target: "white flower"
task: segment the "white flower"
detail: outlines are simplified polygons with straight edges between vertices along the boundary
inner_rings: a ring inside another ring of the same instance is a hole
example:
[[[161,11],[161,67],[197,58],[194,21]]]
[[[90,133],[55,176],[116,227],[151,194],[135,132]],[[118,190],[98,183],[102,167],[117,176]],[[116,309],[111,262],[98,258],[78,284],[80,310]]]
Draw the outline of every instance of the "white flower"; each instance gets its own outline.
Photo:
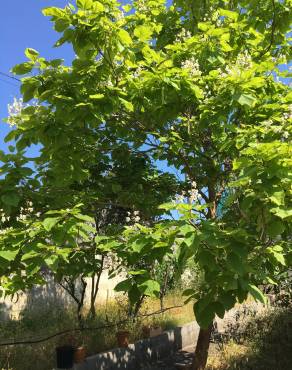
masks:
[[[287,120],[292,119],[292,104],[290,104],[289,107],[289,111],[284,113],[283,115],[283,119],[286,121]]]
[[[19,220],[24,221],[28,218],[27,217],[25,214],[20,214],[19,219]]]
[[[134,221],[137,222],[141,221],[140,220],[140,218],[141,217],[138,216],[134,217]]]
[[[116,16],[116,20],[118,21],[124,19],[125,15],[124,11],[121,10],[119,14]]]
[[[182,28],[180,32],[178,33],[176,37],[175,42],[181,42],[185,41],[190,38],[192,37],[191,33],[183,28]]]
[[[284,131],[282,136],[284,139],[288,139],[289,137],[289,132],[285,131]]]
[[[134,72],[133,75],[134,78],[138,78],[141,74],[141,73],[143,70],[144,69],[140,66],[138,66]]]
[[[239,77],[244,70],[251,68],[252,64],[252,59],[250,55],[249,55],[247,51],[246,50],[243,54],[239,54],[236,61],[235,62],[232,66],[226,66],[225,71],[219,70],[220,72],[220,76],[223,77],[229,77],[227,76],[235,77]]]
[[[143,12],[148,10],[145,0],[137,0],[136,3],[136,8],[139,12]]]
[[[130,217],[126,217],[125,221],[129,223],[130,221],[131,223],[131,218]]]
[[[21,112],[24,107],[23,100],[21,97],[18,101],[18,99],[14,97],[13,102],[12,104],[8,104],[8,120],[7,120],[9,125],[12,126],[16,125],[16,123],[15,119]]]
[[[189,200],[191,204],[192,203],[198,199],[198,195],[197,184],[195,181],[192,181],[191,184],[191,188],[188,192],[189,196]]]
[[[139,211],[134,211],[133,213],[135,216],[139,215]]]
[[[188,59],[183,62],[181,66],[182,70],[183,69],[189,70],[190,75],[193,76],[199,76],[202,74],[200,70],[200,66],[197,60],[193,57],[190,59]]]

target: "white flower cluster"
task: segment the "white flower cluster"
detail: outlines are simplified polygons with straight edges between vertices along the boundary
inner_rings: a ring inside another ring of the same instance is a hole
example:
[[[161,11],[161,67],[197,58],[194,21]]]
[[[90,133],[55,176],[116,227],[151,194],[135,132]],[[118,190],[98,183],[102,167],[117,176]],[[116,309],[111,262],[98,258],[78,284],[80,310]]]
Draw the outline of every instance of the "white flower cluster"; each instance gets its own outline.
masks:
[[[140,77],[141,72],[143,71],[143,67],[139,66],[138,66],[134,72],[133,75],[134,78],[136,78]]]
[[[127,223],[132,222],[139,222],[141,219],[139,215],[139,211],[134,211],[133,213],[129,212],[127,212],[127,216],[125,220],[126,220]]]
[[[241,74],[243,70],[249,69],[252,65],[252,61],[251,57],[246,50],[244,53],[239,55],[234,65],[232,66],[226,66],[225,71],[221,69],[219,70],[220,74],[220,76],[224,78],[230,76],[237,77]]]
[[[283,139],[288,139],[289,137],[289,132],[288,131],[284,131],[282,135]]]
[[[193,57],[190,59],[188,59],[183,62],[181,66],[182,69],[185,69],[189,71],[190,75],[194,77],[195,76],[201,76],[202,72],[200,70],[200,66],[198,62],[198,60]]]
[[[182,203],[185,201],[186,197],[190,203],[192,203],[196,201],[198,199],[199,195],[197,187],[197,183],[194,181],[192,181],[190,190],[186,191],[182,191],[181,194],[176,195],[175,200],[178,203]]]
[[[1,223],[5,223],[5,222],[10,220],[10,216],[6,216],[3,209],[0,209],[0,217]]]
[[[0,230],[0,235],[4,235],[5,234],[13,229],[14,228],[11,227],[7,228]]]
[[[175,202],[178,203],[183,203],[185,199],[186,194],[185,190],[184,192],[183,190],[181,194],[177,194],[175,197]]]
[[[246,49],[245,52],[243,54],[239,54],[237,58],[236,65],[243,68],[250,68],[252,64],[252,59],[250,55]]]
[[[34,212],[33,203],[30,201],[28,201],[26,207],[21,207],[20,210],[20,214],[16,218],[17,221],[26,221],[27,217]],[[35,215],[38,217],[40,217],[40,212],[39,212]]]
[[[192,37],[191,33],[184,28],[181,29],[181,30],[176,36],[175,42],[177,43],[185,41],[190,38]]]
[[[189,198],[190,203],[191,203],[195,202],[198,198],[198,196],[197,183],[194,181],[193,180],[191,184],[191,188],[188,192]]]
[[[206,98],[210,97],[212,94],[212,92],[208,84],[205,85],[205,90],[204,95]]]
[[[13,102],[14,103],[8,104],[8,123],[10,126],[14,126],[16,124],[15,117],[17,117],[21,112],[24,107],[25,109],[25,105],[23,104],[23,100],[22,98],[18,99],[14,97]]]
[[[202,19],[203,22],[210,21],[215,22],[217,26],[223,25],[221,24],[223,23],[222,20],[220,18],[220,14],[218,10],[214,10],[216,9],[214,7],[210,7],[208,13],[205,13]]]
[[[289,111],[285,113],[284,112],[283,119],[286,121],[292,119],[292,104],[290,104],[289,107]]]
[[[119,10],[121,11],[117,14],[116,19],[118,21],[123,20],[125,18],[125,14],[123,10]]]
[[[145,0],[137,0],[136,3],[136,8],[139,12],[143,12],[148,10],[147,4],[146,4]]]
[[[185,269],[181,276],[181,280],[183,284],[184,287],[186,287],[190,286],[194,279],[194,275],[192,271],[188,268],[186,269]]]

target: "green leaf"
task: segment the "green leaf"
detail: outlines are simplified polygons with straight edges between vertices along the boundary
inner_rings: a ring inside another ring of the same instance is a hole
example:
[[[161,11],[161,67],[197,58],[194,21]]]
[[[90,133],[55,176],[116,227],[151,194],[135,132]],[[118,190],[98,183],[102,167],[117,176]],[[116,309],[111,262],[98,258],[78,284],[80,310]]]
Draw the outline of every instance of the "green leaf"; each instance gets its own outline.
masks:
[[[51,16],[56,18],[60,18],[64,17],[65,13],[63,9],[55,7],[54,7],[43,8],[42,12],[44,16]]]
[[[24,63],[15,65],[12,69],[12,72],[17,75],[24,75],[32,71],[33,67],[34,67],[34,63],[32,62],[26,62]]]
[[[225,309],[223,305],[219,302],[214,302],[213,304],[212,302],[212,307],[214,311],[218,316],[219,318],[223,319],[225,314]]]
[[[198,260],[202,267],[203,266],[204,266],[209,269],[212,270],[216,269],[216,265],[215,258],[213,254],[206,250],[204,250],[198,254]]]
[[[285,256],[284,258],[283,249],[280,245],[275,245],[270,247],[269,246],[266,250],[268,254],[269,253],[275,260],[277,262],[284,266],[286,265]],[[273,262],[272,260],[271,262]]]
[[[59,259],[58,255],[51,255],[49,256],[44,259],[46,264],[47,264],[48,267],[54,271],[55,270],[56,270],[59,260]]]
[[[123,44],[127,45],[131,45],[133,43],[132,39],[127,31],[123,29],[120,29],[118,32],[119,39],[121,40]]]
[[[7,205],[16,207],[18,204],[20,200],[19,196],[15,193],[10,192],[1,196],[1,201],[2,199],[3,203]]]
[[[195,316],[198,323],[201,328],[206,329],[213,321],[215,317],[215,308],[211,303],[207,304],[204,303],[206,303],[205,299],[201,299],[196,302],[193,307]]]
[[[103,99],[105,95],[100,93],[101,94],[97,94],[89,95],[89,98],[95,100],[99,100]]]
[[[128,274],[134,276],[140,275],[144,275],[148,273],[148,271],[143,269],[139,270],[129,271]]]
[[[192,92],[193,92],[197,99],[202,99],[204,96],[203,92],[198,86],[194,85],[192,85],[191,88]]]
[[[16,250],[0,250],[0,257],[1,257],[6,260],[9,261],[9,262],[14,260],[17,255],[19,251],[18,249]]]
[[[264,304],[266,304],[266,298],[264,294],[254,285],[250,284],[247,285],[248,290],[252,296],[253,296],[255,300],[257,300]]]
[[[114,290],[118,292],[123,291],[128,291],[132,286],[132,284],[131,279],[127,279],[123,281],[118,283],[115,287]]]
[[[62,19],[60,18],[55,21],[54,29],[58,32],[63,32],[68,28],[70,24],[68,19]]]
[[[104,5],[100,2],[95,0],[92,7],[92,10],[97,13],[103,12],[105,10]]]
[[[162,209],[167,211],[172,210],[176,207],[175,206],[173,202],[168,202],[170,203],[165,203],[158,206],[158,209]]]
[[[219,300],[223,305],[226,311],[227,311],[234,307],[235,303],[236,303],[236,299],[233,293],[231,292],[226,292],[221,295],[220,294]]]
[[[185,296],[189,296],[194,294],[195,292],[195,290],[193,289],[187,289],[183,291],[182,295]]]
[[[25,51],[25,54],[27,58],[33,60],[34,62],[37,58],[39,54],[37,51],[31,48],[27,48]]]
[[[140,41],[145,42],[146,42],[151,39],[153,31],[152,30],[149,26],[141,25],[139,26],[137,26],[134,30],[134,34]]]
[[[270,201],[279,206],[284,205],[285,194],[284,191],[276,191],[278,192],[274,192],[272,196],[269,197]]]
[[[93,4],[93,0],[77,0],[76,3],[78,7],[78,8],[86,10],[92,9],[91,8]]]
[[[237,20],[238,18],[238,13],[236,12],[225,9],[221,9],[223,8],[219,9],[219,14],[222,16],[229,18],[233,20]]]
[[[269,223],[267,229],[267,234],[272,237],[276,237],[274,236],[280,235],[285,231],[285,227],[282,221],[278,220],[273,220],[273,222]]]
[[[119,99],[124,106],[128,111],[132,112],[134,111],[134,107],[132,103],[122,98],[119,98]]]
[[[233,49],[227,41],[223,40],[221,40],[220,43],[221,47],[224,52],[229,52],[233,50]]]
[[[244,267],[242,262],[239,256],[233,252],[229,254],[227,258],[227,262],[233,270],[234,271],[241,275],[244,273]]]
[[[53,218],[47,218],[42,222],[43,226],[47,231],[51,231],[52,228],[59,222],[61,218],[60,217],[57,217]]]
[[[144,294],[151,297],[156,296],[157,296],[157,292],[158,294],[160,290],[160,285],[157,281],[149,279],[149,280],[144,281],[143,283],[138,285],[138,289]]]
[[[79,214],[74,214],[74,217],[80,220],[82,220],[88,222],[93,223],[95,222],[93,217],[86,215],[85,215],[78,213]]]
[[[251,95],[245,94],[241,94],[237,100],[239,104],[245,106],[243,105],[251,106],[249,107],[253,106],[256,100],[256,98]]]
[[[287,218],[292,216],[292,209],[275,208],[274,208],[270,210],[272,211],[271,212],[280,218],[283,219]]]

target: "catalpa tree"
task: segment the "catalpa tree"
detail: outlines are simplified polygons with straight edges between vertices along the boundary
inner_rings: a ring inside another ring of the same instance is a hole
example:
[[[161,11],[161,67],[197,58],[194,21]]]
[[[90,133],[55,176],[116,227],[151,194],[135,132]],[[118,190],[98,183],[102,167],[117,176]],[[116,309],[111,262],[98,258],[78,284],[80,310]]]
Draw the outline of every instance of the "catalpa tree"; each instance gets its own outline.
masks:
[[[143,261],[144,267],[130,270],[128,279],[121,283],[116,289],[128,291],[133,302],[143,295],[158,294],[160,288],[148,267],[176,253],[180,270],[189,259],[194,259],[202,270],[204,278],[200,291],[186,291],[185,295],[194,300],[194,310],[200,329],[193,369],[203,369],[206,365],[213,318],[223,317],[225,312],[251,295],[264,303],[266,299],[259,288],[263,283],[276,284],[278,274],[291,267],[291,247],[288,242],[291,231],[291,93],[287,84],[281,79],[290,77],[285,67],[290,62],[291,54],[288,33],[291,22],[291,0],[175,1],[167,5],[163,0],[138,0],[125,5],[113,0],[79,0],[63,9],[53,7],[44,10],[44,14],[51,17],[55,30],[62,35],[55,45],[71,44],[76,54],[71,66],[65,66],[61,60],[45,60],[33,49],[26,49],[27,61],[14,67],[15,74],[23,75],[21,90],[25,103],[34,101],[9,120],[16,126],[6,138],[15,142],[17,154],[4,155],[6,178],[2,179],[1,198],[5,217],[19,217],[19,206],[26,192],[36,186],[41,195],[44,186],[59,190],[61,195],[68,196],[68,190],[92,181],[91,164],[99,164],[112,157],[117,148],[123,145],[135,156],[146,155],[155,167],[163,160],[185,177],[178,187],[165,184],[177,201],[161,205],[153,214],[159,216],[164,212],[166,216],[129,226],[122,232],[114,228],[103,239],[95,235],[95,241],[107,250],[114,247],[125,266],[134,267]],[[8,221],[2,237],[0,256],[8,261],[3,273],[9,286],[9,272],[18,269],[22,254],[18,251],[26,234],[26,248],[30,248],[31,236],[19,221],[10,225]],[[59,211],[66,215],[57,222],[46,221],[49,213],[42,213],[39,221],[32,220],[32,230],[52,231],[57,226],[64,238],[54,243],[60,255],[71,243],[67,232],[77,233],[80,216],[72,203],[73,210]],[[25,166],[24,150],[33,144],[41,144],[40,156],[29,160],[34,162],[33,171]],[[88,215],[93,199],[84,195],[82,213]],[[139,186],[131,188],[131,198],[145,195],[139,179]],[[104,176],[93,182],[96,192],[105,188]],[[56,240],[55,234],[43,237],[42,245],[47,240]],[[59,206],[48,202],[50,213]],[[18,276],[28,276],[22,267]],[[64,226],[72,218],[72,228]],[[80,199],[71,197],[73,203]],[[115,187],[118,194],[121,188]]]

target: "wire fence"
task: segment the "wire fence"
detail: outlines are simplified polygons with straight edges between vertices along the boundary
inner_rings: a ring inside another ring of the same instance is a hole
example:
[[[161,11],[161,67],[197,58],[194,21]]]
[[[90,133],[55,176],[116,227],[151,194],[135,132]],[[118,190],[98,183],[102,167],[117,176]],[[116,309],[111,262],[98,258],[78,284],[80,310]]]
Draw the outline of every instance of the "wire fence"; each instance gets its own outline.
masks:
[[[81,327],[68,329],[56,332],[45,337],[32,339],[15,341],[0,342],[0,347],[8,346],[25,345],[29,345],[36,344],[48,341],[54,338],[67,334],[75,332],[91,331],[96,330],[102,330],[115,327],[140,318],[143,322],[143,319],[156,315],[158,315],[171,310],[184,307],[184,305],[178,305],[169,307],[149,313],[144,314],[140,314],[135,317],[131,317],[114,323],[110,323],[102,325],[95,327]]]

